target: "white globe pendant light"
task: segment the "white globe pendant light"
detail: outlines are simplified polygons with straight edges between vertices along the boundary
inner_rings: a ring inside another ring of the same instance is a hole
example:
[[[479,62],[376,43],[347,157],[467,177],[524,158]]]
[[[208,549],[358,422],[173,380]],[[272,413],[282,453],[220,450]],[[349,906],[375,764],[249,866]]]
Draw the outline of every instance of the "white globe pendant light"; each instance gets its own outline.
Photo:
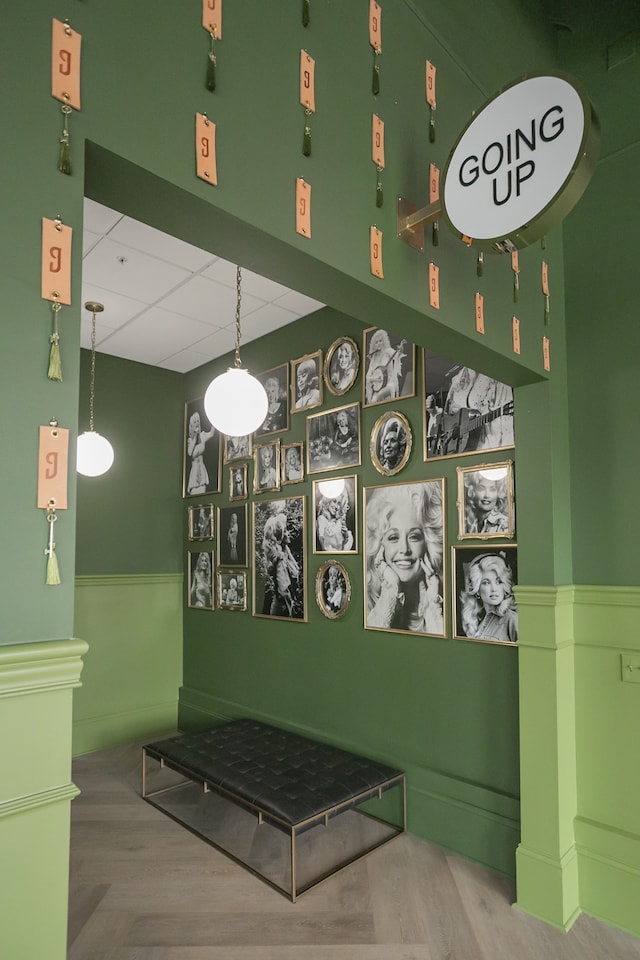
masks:
[[[333,499],[341,495],[345,488],[345,482],[344,478],[335,478],[328,480],[323,480],[319,481],[318,486],[319,491],[325,496],[330,499]]]
[[[78,436],[76,454],[76,469],[78,473],[88,477],[95,477],[106,473],[112,465],[114,460],[114,451],[110,442],[94,430],[95,365],[96,313],[102,312],[104,307],[101,303],[90,301],[85,304],[85,308],[92,313],[90,394],[90,419],[89,430]]]
[[[238,265],[237,270],[236,331],[235,366],[218,376],[209,384],[204,397],[204,407],[206,415],[213,426],[221,432],[229,436],[245,436],[254,432],[263,422],[268,412],[268,400],[266,392],[262,384],[240,365],[240,343],[241,269]]]

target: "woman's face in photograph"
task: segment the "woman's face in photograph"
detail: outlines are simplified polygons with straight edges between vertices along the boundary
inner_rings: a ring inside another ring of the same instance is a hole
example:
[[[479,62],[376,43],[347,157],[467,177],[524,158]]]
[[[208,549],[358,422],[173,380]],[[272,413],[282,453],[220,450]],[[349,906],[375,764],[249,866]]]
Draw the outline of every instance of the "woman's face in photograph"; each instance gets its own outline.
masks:
[[[495,570],[489,570],[484,573],[480,582],[479,591],[480,599],[486,607],[497,607],[505,598],[506,592],[505,585],[498,575]]]
[[[289,471],[292,472],[296,471],[299,468],[299,464],[297,452],[294,448],[287,451],[286,458],[286,464]]]
[[[298,390],[301,394],[306,390],[309,377],[309,371],[307,368],[300,366],[297,371],[296,377]]]
[[[348,344],[342,344],[338,350],[338,362],[341,369],[346,370],[350,368],[352,364],[353,354],[352,347]]]
[[[475,507],[480,513],[487,514],[496,507],[498,496],[498,487],[496,483],[486,479],[483,479],[476,483],[473,490],[472,500]]]
[[[398,430],[394,428],[390,428],[384,435],[382,443],[382,458],[388,461],[395,462],[398,458],[400,449],[399,438],[399,434]]]
[[[274,378],[269,378],[266,383],[265,387],[269,402],[272,404],[277,402],[279,398],[279,386],[278,381]]]
[[[382,538],[382,543],[385,561],[397,575],[401,583],[409,583],[421,576],[422,570],[420,562],[425,553],[425,538],[423,530],[413,509],[409,505],[396,508],[389,516],[389,526]]]
[[[268,469],[270,467],[272,459],[272,448],[268,446],[261,449],[261,456],[262,464],[264,469]]]

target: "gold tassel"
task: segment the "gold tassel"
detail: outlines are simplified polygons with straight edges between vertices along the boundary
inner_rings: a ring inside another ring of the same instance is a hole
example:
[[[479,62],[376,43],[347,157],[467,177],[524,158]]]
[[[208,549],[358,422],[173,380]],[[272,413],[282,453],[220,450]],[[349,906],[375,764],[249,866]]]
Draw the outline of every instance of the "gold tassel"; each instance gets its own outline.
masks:
[[[484,256],[482,251],[478,253],[476,268],[476,272],[478,277],[482,277],[484,270]]]
[[[216,57],[214,47],[215,35],[211,30],[210,35],[210,51],[208,55],[206,82],[206,89],[212,92],[216,90]]]
[[[46,578],[46,585],[59,585],[61,581],[58,562],[55,550],[55,543],[53,539],[53,528],[57,518],[54,507],[50,507],[46,517],[49,524],[49,541],[48,546],[44,552],[47,557]]]
[[[310,122],[311,112],[309,109],[305,109],[305,122],[303,138],[303,145],[302,152],[305,157],[311,156],[311,131]]]
[[[310,0],[303,0],[302,11],[302,24],[304,28],[308,27],[310,22]]]
[[[432,105],[430,109],[429,130],[429,142],[433,144],[436,140],[436,119],[435,115],[436,107]]]
[[[382,172],[383,168],[377,165],[376,199],[376,207],[380,208],[383,206],[384,196],[383,191],[382,176]]]
[[[71,174],[71,167],[70,146],[68,122],[68,118],[73,109],[64,103],[61,108],[64,117],[63,124],[63,129],[61,137],[59,141],[59,148],[58,171],[67,175]]]
[[[47,375],[49,380],[60,382],[62,381],[62,374],[60,348],[59,343],[60,339],[58,329],[58,314],[62,305],[58,302],[52,302],[53,322],[53,329],[49,338],[50,348],[49,366]]]

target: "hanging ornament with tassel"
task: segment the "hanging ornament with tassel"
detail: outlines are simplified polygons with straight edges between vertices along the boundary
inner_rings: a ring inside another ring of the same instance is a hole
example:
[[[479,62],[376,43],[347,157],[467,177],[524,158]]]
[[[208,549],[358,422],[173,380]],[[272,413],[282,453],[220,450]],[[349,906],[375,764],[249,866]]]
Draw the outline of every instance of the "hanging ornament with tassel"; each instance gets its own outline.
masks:
[[[305,119],[304,126],[302,152],[305,157],[311,156],[311,117],[315,110],[315,61],[303,48],[300,53],[300,87],[299,100],[304,109]]]
[[[48,544],[43,553],[47,556],[46,573],[46,585],[59,585],[61,581],[57,556],[55,551],[54,530],[54,525],[58,518],[56,514],[55,508],[52,504],[48,507],[46,516],[49,528]]]
[[[376,207],[382,207],[384,199],[382,179],[382,175],[385,165],[384,125],[384,121],[376,114],[372,114],[372,160],[376,167]]]
[[[542,291],[544,298],[544,325],[547,326],[550,321],[550,293],[548,273],[548,265],[546,261],[542,261],[541,268],[541,281]]]
[[[49,380],[58,382],[62,382],[62,373],[60,349],[60,339],[58,325],[58,316],[62,306],[59,302],[54,301],[51,306],[52,310],[52,332],[49,339],[50,343],[50,352],[48,372],[47,375]]]
[[[373,49],[372,95],[377,96],[380,92],[380,71],[379,58],[382,52],[381,29],[381,6],[374,0],[370,0],[369,9],[369,42]]]
[[[73,109],[80,110],[80,79],[81,35],[72,29],[66,19],[63,23],[55,18],[52,22],[52,72],[51,93],[54,98],[62,102],[61,110],[63,117],[62,133],[59,139],[59,148],[57,170],[68,176],[72,173],[69,119]]]
[[[302,0],[302,26],[305,28],[309,27],[310,21],[310,10],[311,0]]]
[[[217,84],[217,59],[215,45],[222,37],[222,0],[203,0],[202,11],[202,26],[209,35],[210,43],[207,64],[205,84],[207,91],[215,92]]]
[[[52,319],[51,331],[49,337],[50,350],[47,376],[50,381],[60,382],[62,378],[59,324],[59,313],[63,304],[69,306],[71,302],[71,262],[72,228],[64,225],[60,217],[55,220],[42,218],[41,281],[41,298],[51,301]]]
[[[46,519],[49,526],[47,545],[44,550],[44,554],[47,558],[46,571],[46,585],[59,585],[61,581],[54,537],[54,525],[58,518],[58,510],[67,508],[68,447],[69,437],[69,429],[59,428],[57,420],[53,417],[48,426],[40,426],[39,431],[38,472],[38,484],[37,507],[46,510]]]
[[[425,99],[430,109],[429,122],[429,142],[434,143],[436,139],[436,68],[428,59],[425,64]]]
[[[520,283],[519,282],[519,274],[520,270],[519,265],[519,254],[517,249],[511,252],[511,263],[513,274],[513,303],[517,302],[519,298]]]

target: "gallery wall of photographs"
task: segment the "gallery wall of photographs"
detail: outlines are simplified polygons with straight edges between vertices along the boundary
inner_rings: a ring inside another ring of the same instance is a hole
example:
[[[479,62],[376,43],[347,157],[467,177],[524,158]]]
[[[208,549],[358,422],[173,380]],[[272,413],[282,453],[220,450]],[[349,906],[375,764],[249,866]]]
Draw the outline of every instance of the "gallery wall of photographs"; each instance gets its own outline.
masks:
[[[482,373],[421,348],[377,326],[363,330],[361,341],[346,335],[321,348],[257,374],[268,395],[268,413],[260,428],[251,437],[220,436],[207,420],[202,397],[186,402],[183,459],[183,494],[187,504],[187,606],[195,610],[244,612],[249,616],[305,623],[309,620],[309,594],[326,620],[340,619],[351,609],[353,595],[362,594],[363,626],[367,629],[513,645],[518,637],[518,612],[513,590],[517,582],[517,558],[514,460],[514,404],[512,388]],[[365,436],[362,424],[376,418]],[[363,576],[352,565],[358,556]],[[422,412],[416,419],[416,397]]]

